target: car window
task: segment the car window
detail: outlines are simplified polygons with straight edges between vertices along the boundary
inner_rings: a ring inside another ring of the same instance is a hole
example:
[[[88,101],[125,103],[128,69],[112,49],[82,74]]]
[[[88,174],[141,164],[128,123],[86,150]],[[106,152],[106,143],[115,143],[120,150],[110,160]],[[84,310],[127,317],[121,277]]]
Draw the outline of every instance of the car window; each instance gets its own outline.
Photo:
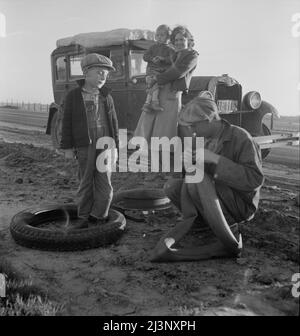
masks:
[[[64,56],[63,56],[56,58],[55,64],[56,80],[61,81],[65,81],[66,79],[66,60]]]
[[[83,75],[80,63],[82,58],[84,57],[84,54],[81,54],[77,55],[72,55],[69,57],[70,63],[70,77],[76,77],[81,76]]]
[[[109,76],[109,80],[119,80],[125,78],[125,62],[124,53],[123,49],[118,49],[116,50],[111,50],[110,54],[110,58],[113,63],[113,67],[114,66],[116,70],[114,71],[110,71]]]
[[[145,75],[146,74],[146,70],[147,64],[143,59],[144,51],[142,50],[131,50],[130,53],[129,57],[130,77]]]

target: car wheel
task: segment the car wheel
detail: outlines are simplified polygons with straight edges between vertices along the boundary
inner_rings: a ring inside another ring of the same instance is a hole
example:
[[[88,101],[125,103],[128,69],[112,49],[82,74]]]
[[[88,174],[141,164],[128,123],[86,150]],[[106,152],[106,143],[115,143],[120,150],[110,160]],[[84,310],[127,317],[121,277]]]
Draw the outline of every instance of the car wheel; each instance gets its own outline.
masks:
[[[62,121],[60,117],[59,119],[59,114],[57,111],[53,116],[51,122],[51,135],[53,147],[57,149],[60,147],[60,143],[62,131]]]
[[[271,149],[269,148],[265,148],[267,149],[262,149],[261,151],[262,159],[264,159],[268,156],[271,151]],[[269,128],[263,123],[262,124],[263,135],[271,135],[271,132]]]
[[[77,220],[77,206],[73,204],[67,204],[63,206],[51,206],[33,211],[31,209],[23,211],[15,215],[12,219],[10,227],[10,231],[12,236],[17,243],[23,246],[36,249],[56,251],[71,251],[88,249],[107,246],[114,243],[120,238],[124,231],[126,226],[126,221],[124,216],[118,211],[111,209],[109,212],[109,220],[106,224],[97,225],[84,229],[71,229],[70,220]],[[53,223],[64,223],[59,228],[53,227]]]

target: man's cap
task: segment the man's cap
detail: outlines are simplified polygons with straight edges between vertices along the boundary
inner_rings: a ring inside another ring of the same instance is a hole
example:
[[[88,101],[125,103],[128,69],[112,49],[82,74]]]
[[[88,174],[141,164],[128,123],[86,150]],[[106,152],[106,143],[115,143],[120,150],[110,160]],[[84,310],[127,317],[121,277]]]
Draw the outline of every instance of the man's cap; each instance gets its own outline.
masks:
[[[206,120],[211,121],[214,119],[218,120],[220,119],[217,106],[214,100],[210,98],[206,97],[197,96],[185,105],[185,106],[180,112],[178,117],[178,121],[179,125],[185,126],[189,126],[198,122]]]
[[[85,72],[89,69],[93,67],[100,67],[105,68],[109,70],[115,70],[115,69],[111,60],[107,57],[103,55],[95,53],[93,53],[86,55],[81,61],[81,67],[83,72]]]

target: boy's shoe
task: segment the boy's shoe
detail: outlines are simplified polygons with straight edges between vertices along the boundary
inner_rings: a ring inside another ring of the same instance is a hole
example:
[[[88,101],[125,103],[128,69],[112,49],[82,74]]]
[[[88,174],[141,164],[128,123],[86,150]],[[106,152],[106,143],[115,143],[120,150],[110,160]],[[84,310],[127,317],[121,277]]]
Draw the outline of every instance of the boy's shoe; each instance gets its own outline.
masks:
[[[104,218],[102,218],[97,220],[97,225],[102,225],[108,222],[109,218],[108,216]]]
[[[151,105],[151,107],[154,111],[161,112],[163,111],[163,108],[160,106],[158,101],[153,101]]]
[[[85,218],[81,218],[79,219],[74,223],[69,225],[71,226],[68,227],[68,230],[72,230],[83,229],[88,228],[88,220]]]
[[[108,221],[109,217],[108,216],[104,218],[97,218],[93,216],[90,215],[88,219],[88,223],[92,226],[96,226],[104,224]]]

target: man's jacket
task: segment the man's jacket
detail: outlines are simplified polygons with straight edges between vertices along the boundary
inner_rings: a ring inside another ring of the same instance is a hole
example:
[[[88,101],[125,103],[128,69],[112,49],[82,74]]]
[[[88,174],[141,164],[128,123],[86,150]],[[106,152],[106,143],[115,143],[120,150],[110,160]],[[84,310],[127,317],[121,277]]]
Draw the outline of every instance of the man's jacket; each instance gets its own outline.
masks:
[[[260,152],[258,147],[249,133],[245,130],[239,127],[230,124],[226,121],[222,120],[224,128],[222,133],[218,139],[217,149],[213,152],[221,156],[217,165],[205,163],[204,170],[214,181],[216,192],[221,204],[223,213],[228,223],[231,224],[249,219],[253,217],[258,207],[260,193],[260,189],[264,181],[264,176],[262,170],[262,164]],[[196,205],[199,204],[199,199],[195,199],[191,203],[187,188],[183,188],[181,192],[182,210],[187,219],[193,215],[197,216],[197,209]],[[201,188],[201,182],[197,184],[197,188]]]
[[[189,87],[192,76],[192,74],[195,69],[197,65],[198,57],[198,53],[194,50],[190,50],[187,49],[180,51],[176,54],[177,58],[173,64],[169,69],[162,73],[157,76],[157,81],[159,85],[164,85],[170,82],[172,83],[172,89],[175,91],[187,91]]]
[[[61,149],[68,149],[87,146],[92,142],[89,135],[86,111],[82,95],[82,87],[84,84],[84,80],[79,80],[78,82],[79,86],[68,93],[65,99],[62,127],[62,136],[60,146]],[[113,99],[108,88],[104,86],[99,90],[101,95],[105,97],[104,106],[108,124],[109,136],[114,138],[117,147],[118,145],[118,122],[114,105]]]
[[[264,177],[262,169],[262,163],[260,151],[257,145],[249,133],[245,130],[237,126],[231,125],[226,121],[222,119],[224,129],[219,139],[219,143],[216,153],[220,155],[220,160],[216,166],[212,165],[209,170],[212,174],[216,184],[217,193],[229,213],[234,209],[238,210],[239,218],[234,218],[237,220],[243,220],[247,219],[253,215],[257,209],[260,195],[260,189],[264,181]],[[236,212],[234,217],[238,216]]]

